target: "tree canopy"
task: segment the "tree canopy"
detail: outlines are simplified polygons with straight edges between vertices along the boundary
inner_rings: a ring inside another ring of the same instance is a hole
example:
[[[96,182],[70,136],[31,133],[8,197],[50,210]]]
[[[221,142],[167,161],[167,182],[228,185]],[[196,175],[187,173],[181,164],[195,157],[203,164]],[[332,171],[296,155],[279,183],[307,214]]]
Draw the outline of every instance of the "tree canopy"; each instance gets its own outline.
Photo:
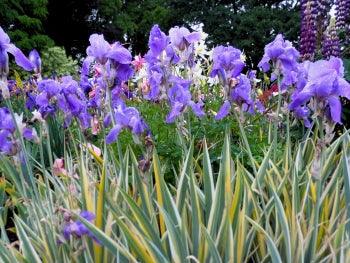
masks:
[[[17,46],[27,51],[34,48],[43,48],[54,45],[54,42],[50,36],[44,32],[44,24],[48,15],[47,5],[49,1],[45,0],[26,0],[22,1],[18,0],[2,0],[0,3],[0,24],[9,35],[14,43],[15,42]]]
[[[167,31],[171,27],[177,25],[192,26],[202,24],[204,32],[208,33],[209,45],[230,44],[244,50],[247,54],[251,54],[247,61],[255,65],[262,54],[264,45],[270,41],[277,33],[283,32],[287,38],[293,41],[297,40],[299,28],[299,9],[295,1],[257,0],[242,1],[220,0],[113,0],[62,0],[58,1],[50,0],[6,0],[0,2],[0,22],[7,30],[15,43],[22,48],[27,49],[52,46],[54,40],[56,45],[65,47],[70,55],[84,55],[88,41],[89,35],[93,33],[103,33],[108,41],[114,41],[119,40],[132,48],[134,53],[143,53],[147,50],[148,34],[153,24],[159,24],[163,31]]]

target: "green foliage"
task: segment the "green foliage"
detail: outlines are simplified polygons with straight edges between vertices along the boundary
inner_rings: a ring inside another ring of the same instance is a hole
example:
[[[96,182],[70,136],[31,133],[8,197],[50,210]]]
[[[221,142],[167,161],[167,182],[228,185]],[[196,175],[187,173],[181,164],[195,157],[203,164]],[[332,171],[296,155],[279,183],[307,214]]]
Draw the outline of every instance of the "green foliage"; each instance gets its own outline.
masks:
[[[43,260],[51,262],[136,262],[190,262],[194,260],[200,262],[320,262],[331,262],[335,259],[340,260],[350,252],[348,238],[350,209],[346,204],[350,201],[349,182],[350,173],[348,160],[350,137],[346,132],[327,147],[319,143],[319,127],[313,127],[300,143],[290,144],[291,138],[282,139],[284,147],[278,159],[274,161],[274,144],[266,148],[262,161],[252,160],[257,170],[251,172],[236,154],[231,151],[234,142],[227,131],[223,137],[218,169],[214,166],[215,162],[211,157],[211,149],[204,138],[201,150],[195,151],[195,143],[178,134],[183,142],[179,146],[183,152],[179,165],[174,171],[176,181],[173,186],[166,184],[164,177],[167,166],[154,149],[151,168],[143,173],[139,168],[137,159],[132,149],[127,147],[119,161],[110,148],[104,148],[101,158],[86,149],[82,133],[79,140],[71,140],[64,151],[67,176],[54,176],[51,164],[47,167],[43,166],[44,160],[32,159],[22,167],[29,171],[27,179],[22,178],[22,174],[8,158],[2,158],[0,167],[5,183],[0,186],[16,206],[17,210],[14,220],[16,232],[19,241],[19,248],[10,245],[7,232],[3,230],[0,245],[0,259],[5,262],[39,262]],[[74,219],[80,219],[99,241],[99,246],[88,237],[63,240],[62,228],[65,223],[63,213],[68,211]],[[96,214],[95,223],[89,223],[74,212],[79,209],[88,209]],[[245,132],[239,132],[240,152],[252,151],[244,141]],[[17,197],[32,201],[15,202]],[[26,145],[26,153],[36,146]],[[39,132],[43,143],[48,139]],[[0,213],[3,222],[6,214]]]
[[[41,55],[42,61],[42,73],[44,77],[49,77],[53,75],[61,76],[65,75],[69,75],[76,76],[78,67],[78,62],[70,57],[72,56],[67,56],[66,52],[64,48],[55,46],[56,47],[51,47],[43,51]]]
[[[105,32],[107,36],[116,38],[120,40],[124,39],[126,43],[129,43],[135,52],[145,52],[149,31],[154,24],[158,24],[163,27],[169,27],[169,20],[171,16],[171,10],[168,9],[164,0],[146,0],[141,2],[136,0],[127,1],[103,0],[98,2],[97,7],[99,11],[94,21],[94,22],[98,24],[102,22]],[[110,35],[116,32],[118,32],[118,35]]]
[[[48,14],[47,8],[48,0],[28,0],[24,1],[12,0],[10,1],[0,1],[0,24],[9,35],[12,41],[20,48],[28,51],[34,48],[39,50],[54,45],[53,40],[49,36],[44,33],[43,25]]]

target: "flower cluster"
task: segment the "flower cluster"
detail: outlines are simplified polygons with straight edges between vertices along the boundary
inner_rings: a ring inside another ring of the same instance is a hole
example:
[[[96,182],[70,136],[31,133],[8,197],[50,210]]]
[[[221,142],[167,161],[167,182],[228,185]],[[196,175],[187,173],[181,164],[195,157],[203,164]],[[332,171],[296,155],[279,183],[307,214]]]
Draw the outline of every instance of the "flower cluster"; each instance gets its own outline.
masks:
[[[139,55],[133,60],[130,51],[118,42],[110,43],[105,40],[103,35],[93,34],[90,38],[90,44],[86,49],[87,56],[83,61],[79,82],[70,76],[48,79],[41,79],[41,59],[37,51],[33,50],[27,58],[12,44],[4,31],[0,29],[1,87],[3,97],[8,97],[10,92],[14,94],[24,92],[26,96],[26,107],[32,111],[35,119],[42,121],[50,116],[61,114],[64,118],[64,126],[68,127],[75,118],[83,130],[90,129],[93,135],[99,134],[102,126],[110,128],[105,140],[109,144],[116,140],[123,129],[130,130],[134,135],[147,137],[151,132],[137,109],[128,105],[129,100],[140,99],[132,88],[135,81],[141,87],[142,95],[146,100],[158,103],[166,101],[170,109],[166,117],[166,123],[172,123],[190,108],[198,118],[205,116],[204,103],[209,95],[201,92],[201,81],[209,84],[209,88],[218,87],[223,103],[214,118],[218,120],[223,119],[233,110],[238,110],[242,114],[265,110],[264,105],[271,96],[278,92],[285,94],[283,98],[296,117],[303,120],[306,126],[310,126],[310,112],[322,113],[334,122],[340,123],[341,104],[338,97],[349,97],[349,85],[344,79],[342,61],[333,57],[340,51],[336,49],[335,29],[330,27],[328,36],[324,43],[324,51],[329,60],[299,63],[300,54],[291,43],[278,34],[273,41],[265,46],[264,54],[258,65],[264,73],[271,72],[272,87],[258,96],[256,72],[251,70],[245,71],[245,57],[242,51],[232,46],[218,46],[208,53],[204,40],[206,36],[203,32],[193,32],[183,27],[175,27],[170,29],[167,36],[156,24],[150,31],[148,52],[143,56]],[[11,154],[16,153],[15,130],[8,109],[2,108],[0,147],[2,153]],[[17,89],[15,81],[7,80],[8,54],[14,54],[17,63],[27,70],[33,70],[35,77],[26,83],[24,89]],[[35,139],[35,130],[28,128],[21,121],[17,124],[26,139]],[[304,3],[305,12],[311,12],[309,19],[313,16],[313,0]],[[324,13],[328,2],[324,0],[318,8]]]
[[[304,62],[303,68],[304,76],[299,79],[299,84],[298,89],[295,94],[293,94],[289,109],[296,112],[298,116],[302,113],[303,119],[305,119],[307,112],[306,106],[308,102],[311,102],[309,106],[315,113],[324,115],[336,123],[341,123],[341,106],[340,97],[345,97],[350,99],[350,85],[344,78],[344,67],[341,59],[337,58],[331,58],[328,60],[321,60],[314,62]]]
[[[316,48],[317,22],[317,16],[318,12],[317,7],[317,2],[314,0],[301,0],[301,23],[300,44],[300,48],[301,56],[303,60],[313,60],[314,58]]]
[[[192,70],[195,65],[195,44],[200,41],[201,35],[197,32],[191,32],[187,29],[183,27],[175,27],[170,29],[168,36],[160,30],[159,26],[155,25],[151,30],[149,40],[149,51],[145,56],[147,72],[146,81],[149,87],[144,94],[144,98],[155,101],[167,99],[171,109],[166,119],[168,123],[173,122],[181,113],[185,111],[187,107],[191,107],[194,113],[199,117],[205,116],[202,109],[203,103],[200,99],[196,103],[192,98],[190,88],[192,81],[190,78]]]
[[[289,41],[283,39],[283,35],[278,34],[275,39],[275,40],[265,46],[264,54],[261,60],[258,65],[265,72],[269,71],[272,63],[274,71],[272,74],[271,79],[274,80],[280,76],[284,76],[279,84],[280,85],[279,89],[284,90],[288,87],[292,85],[296,82],[297,73],[298,69],[298,63],[299,53],[293,46]]]
[[[335,57],[339,57],[340,53],[340,44],[334,21],[334,19],[332,19],[329,26],[325,32],[324,33],[322,45],[322,55],[326,58]]]
[[[346,27],[349,27],[350,11],[350,1],[348,0],[337,0],[335,1],[336,11],[336,19],[337,17],[336,25],[338,29],[346,29]]]

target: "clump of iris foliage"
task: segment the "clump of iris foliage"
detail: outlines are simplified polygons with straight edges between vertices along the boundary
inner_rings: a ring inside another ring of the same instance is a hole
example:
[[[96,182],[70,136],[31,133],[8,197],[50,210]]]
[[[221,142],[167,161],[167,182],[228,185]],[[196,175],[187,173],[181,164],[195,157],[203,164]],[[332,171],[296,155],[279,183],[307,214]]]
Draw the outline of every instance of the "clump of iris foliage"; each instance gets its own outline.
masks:
[[[0,231],[0,257],[2,262],[343,262],[350,256],[350,206],[349,132],[345,129],[339,134],[334,132],[335,124],[341,124],[341,97],[350,99],[350,84],[345,80],[342,60],[333,56],[326,60],[300,62],[298,51],[281,35],[267,45],[257,72],[246,67],[244,52],[231,46],[219,46],[207,51],[204,33],[176,27],[165,34],[156,24],[150,32],[148,53],[134,57],[121,43],[108,43],[102,35],[93,34],[77,80],[71,76],[42,77],[40,54],[34,50],[26,57],[10,40],[0,27],[0,86],[1,90],[0,125]],[[8,65],[12,55],[18,66],[31,73],[31,78],[22,80],[18,72],[10,73]]]

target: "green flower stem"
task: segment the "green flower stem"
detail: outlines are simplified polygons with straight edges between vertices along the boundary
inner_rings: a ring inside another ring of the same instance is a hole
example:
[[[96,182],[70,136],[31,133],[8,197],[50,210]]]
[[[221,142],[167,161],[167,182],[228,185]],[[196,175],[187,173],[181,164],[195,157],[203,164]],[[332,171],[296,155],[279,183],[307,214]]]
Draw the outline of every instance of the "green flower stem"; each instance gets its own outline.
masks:
[[[116,124],[116,122],[114,118],[114,114],[112,104],[111,89],[109,88],[107,88],[106,98],[108,107],[110,112],[113,126],[117,125]],[[121,145],[119,139],[117,139],[117,146],[119,159],[120,165],[121,167],[122,163],[123,157]]]
[[[316,187],[316,197],[314,214],[313,221],[313,228],[310,242],[310,246],[306,255],[305,262],[311,262],[315,255],[316,250],[318,233],[319,227],[319,220],[320,208],[321,204],[320,201],[322,190],[323,181],[322,176],[322,170],[324,167],[325,154],[324,147],[324,132],[323,121],[321,117],[317,117],[316,121],[319,133],[320,138],[317,138],[320,144],[320,145],[316,147],[321,147],[319,159],[320,158],[319,168],[320,166],[320,173],[318,178],[311,178],[315,181]]]
[[[253,157],[250,147],[250,145],[247,138],[246,134],[244,130],[244,128],[239,118],[239,117],[235,111],[234,114],[234,115],[239,125],[240,131],[241,132],[240,135],[242,136],[243,142],[247,151],[249,158],[251,162],[252,167],[255,177],[258,174],[254,158]]]
[[[34,192],[34,196],[36,200],[40,200],[39,194],[36,186],[34,177],[33,170],[28,159],[29,154],[27,153],[23,137],[20,132],[14,113],[11,102],[8,98],[5,101],[16,127],[16,135],[18,138],[20,142],[21,148],[23,151],[23,156],[25,165],[26,173],[28,175],[31,186],[28,190],[31,194],[31,196]],[[22,168],[19,168],[22,170],[20,174],[24,180],[23,174],[23,172]]]
[[[281,104],[282,98],[280,86],[281,80],[281,78],[280,73],[277,78],[278,92],[278,99],[276,115],[276,121],[274,127],[274,138],[273,142],[275,147],[273,148],[275,149],[274,154],[274,160],[276,160],[277,155],[278,137],[278,124],[279,116],[281,109]]]

